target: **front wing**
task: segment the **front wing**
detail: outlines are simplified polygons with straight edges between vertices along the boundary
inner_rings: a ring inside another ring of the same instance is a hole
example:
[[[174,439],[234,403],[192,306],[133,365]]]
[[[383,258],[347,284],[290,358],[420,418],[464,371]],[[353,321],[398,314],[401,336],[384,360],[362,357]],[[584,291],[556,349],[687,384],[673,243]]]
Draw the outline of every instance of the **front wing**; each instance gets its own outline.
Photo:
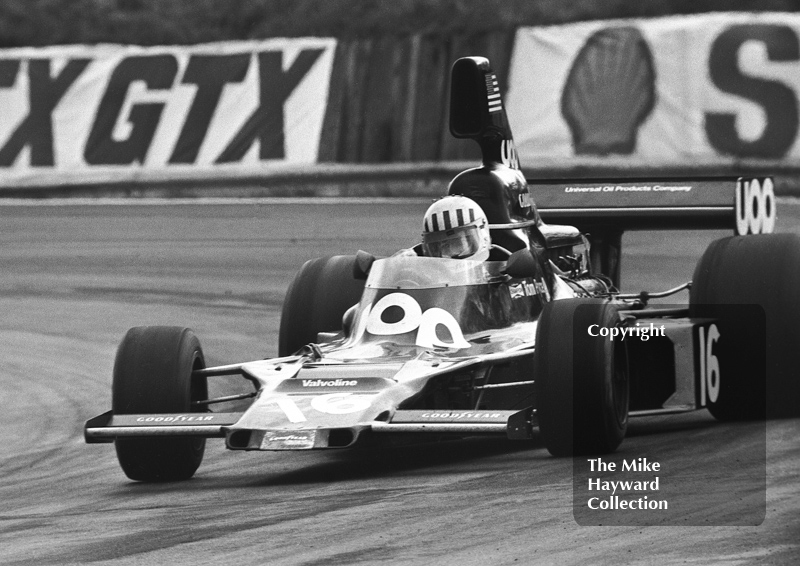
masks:
[[[427,433],[470,435],[499,434],[512,439],[530,438],[534,426],[532,409],[518,411],[498,410],[493,411],[405,410],[396,411],[391,422],[373,421],[344,428],[280,428],[249,431],[244,442],[236,434],[236,426],[245,413],[207,413],[140,415],[114,415],[111,410],[86,422],[85,439],[87,443],[109,443],[119,438],[145,437],[188,436],[212,438],[227,438],[227,446],[232,449],[255,450],[291,450],[339,448],[352,446],[363,433],[392,434]]]
[[[529,439],[536,424],[534,409],[428,410],[408,410],[399,408],[407,401],[420,394],[433,379],[460,371],[482,368],[531,356],[533,349],[528,347],[514,351],[457,359],[430,358],[410,360],[404,363],[364,364],[334,363],[329,365],[313,363],[302,357],[260,361],[200,370],[197,375],[229,375],[239,373],[258,384],[258,395],[246,411],[233,413],[195,412],[191,413],[118,415],[110,411],[87,421],[84,435],[87,443],[113,442],[116,438],[180,436],[224,438],[230,450],[300,450],[350,447],[365,435],[424,433],[471,435],[489,434]],[[512,383],[476,385],[477,389],[532,387],[533,380]]]
[[[225,439],[227,448],[235,450],[304,450],[351,447],[364,436],[398,434],[498,435],[513,439],[532,438],[537,424],[535,404],[521,409],[483,408],[467,410],[403,408],[403,403],[421,392],[432,378],[460,370],[500,363],[534,355],[531,348],[448,362],[415,359],[403,364],[383,364],[314,366],[312,379],[304,378],[305,358],[266,360],[203,370],[206,375],[242,374],[259,384],[259,395],[245,412],[221,412],[127,415],[117,415],[110,411],[86,421],[85,438],[87,443],[113,442],[117,438],[141,437],[190,436]],[[630,416],[645,416],[685,412],[706,407],[714,391],[720,387],[719,374],[711,371],[715,351],[712,337],[720,335],[714,319],[691,319],[686,309],[645,309],[636,311],[621,311],[621,316],[644,326],[654,324],[664,329],[663,341],[669,341],[668,356],[656,359],[660,367],[652,367],[643,362],[635,370],[640,390],[657,389],[663,394],[653,403],[631,407]],[[533,387],[534,380],[520,382],[477,385],[478,388]],[[658,342],[639,342],[637,359],[651,363],[656,358],[640,353]]]

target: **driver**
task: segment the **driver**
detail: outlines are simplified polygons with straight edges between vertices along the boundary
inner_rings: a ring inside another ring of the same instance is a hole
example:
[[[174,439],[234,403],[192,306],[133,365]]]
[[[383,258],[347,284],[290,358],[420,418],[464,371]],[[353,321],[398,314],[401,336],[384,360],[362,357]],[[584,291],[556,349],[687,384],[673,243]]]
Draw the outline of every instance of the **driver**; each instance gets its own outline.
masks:
[[[436,201],[429,207],[424,216],[421,249],[424,256],[484,261],[488,259],[492,245],[487,217],[479,205],[469,198],[461,195],[450,195]]]

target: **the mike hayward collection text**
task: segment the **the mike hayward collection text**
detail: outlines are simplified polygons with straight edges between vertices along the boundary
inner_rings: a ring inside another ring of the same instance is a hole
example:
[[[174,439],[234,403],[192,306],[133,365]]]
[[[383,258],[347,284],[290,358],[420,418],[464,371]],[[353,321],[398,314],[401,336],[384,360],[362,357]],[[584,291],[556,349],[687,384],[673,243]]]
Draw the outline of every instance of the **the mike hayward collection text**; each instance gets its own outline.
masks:
[[[587,506],[593,510],[668,510],[668,501],[661,499],[651,499],[649,495],[644,495],[643,492],[658,492],[660,488],[660,477],[653,474],[661,471],[661,464],[657,462],[652,462],[642,457],[629,460],[624,460],[619,468],[616,462],[606,461],[599,457],[588,460],[590,472],[627,472],[647,474],[649,479],[631,480],[608,480],[598,477],[588,479],[588,492],[606,492],[599,496],[593,496],[588,499]],[[616,491],[620,491],[621,495],[617,495]]]

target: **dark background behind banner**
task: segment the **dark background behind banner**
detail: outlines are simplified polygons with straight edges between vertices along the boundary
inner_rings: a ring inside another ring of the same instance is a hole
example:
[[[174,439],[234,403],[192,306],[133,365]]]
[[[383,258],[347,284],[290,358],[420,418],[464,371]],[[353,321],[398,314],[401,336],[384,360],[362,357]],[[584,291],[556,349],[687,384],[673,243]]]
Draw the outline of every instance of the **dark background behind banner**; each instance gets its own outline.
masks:
[[[714,11],[799,11],[797,0],[604,0],[600,2],[593,0],[326,0],[145,0],[3,0],[0,4],[0,48],[77,43],[121,43],[145,45],[191,44],[216,41],[308,36],[347,38],[422,35],[444,43],[461,34],[504,30],[509,31],[521,26],[548,25],[600,19],[653,17]]]
[[[349,162],[362,163],[480,159],[478,146],[469,140],[454,139],[449,133],[448,120],[449,74],[451,65],[457,58],[478,54],[488,57],[500,77],[508,77],[508,69],[514,41],[514,30],[471,34],[458,34],[445,38],[438,38],[415,35],[405,37],[369,38],[353,38],[339,41],[332,71],[330,96],[323,128],[319,157],[320,162]],[[501,82],[501,88],[508,88],[506,80]]]

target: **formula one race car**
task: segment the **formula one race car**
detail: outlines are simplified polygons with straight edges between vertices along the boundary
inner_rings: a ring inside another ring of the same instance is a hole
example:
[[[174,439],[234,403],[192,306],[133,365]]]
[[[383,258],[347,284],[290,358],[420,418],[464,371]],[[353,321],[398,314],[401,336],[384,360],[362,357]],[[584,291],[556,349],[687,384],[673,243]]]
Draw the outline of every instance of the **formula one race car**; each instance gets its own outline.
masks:
[[[207,368],[198,340],[188,328],[144,327],[130,329],[119,347],[114,368],[112,410],[86,422],[86,442],[115,442],[119,462],[129,478],[144,481],[189,479],[201,464],[206,438],[221,437],[231,450],[296,450],[344,448],[394,435],[464,436],[494,434],[522,440],[538,436],[553,455],[612,453],[622,442],[630,416],[683,412],[706,408],[719,419],[756,419],[797,414],[798,382],[790,379],[800,363],[798,316],[800,308],[800,238],[774,233],[775,203],[771,179],[527,181],[520,170],[496,78],[485,58],[458,59],[452,70],[450,127],[454,136],[477,140],[483,153],[483,165],[458,174],[447,191],[476,201],[487,215],[493,246],[505,252],[483,261],[403,254],[378,260],[366,252],[307,261],[290,285],[282,310],[278,358]],[[624,230],[651,228],[727,228],[740,234],[713,242],[698,263],[692,282],[661,293],[622,294],[618,291],[621,236]],[[209,399],[208,379],[238,374],[253,385],[253,392]],[[655,308],[648,303],[692,286],[687,308]],[[242,412],[213,412],[219,402],[251,400]]]

